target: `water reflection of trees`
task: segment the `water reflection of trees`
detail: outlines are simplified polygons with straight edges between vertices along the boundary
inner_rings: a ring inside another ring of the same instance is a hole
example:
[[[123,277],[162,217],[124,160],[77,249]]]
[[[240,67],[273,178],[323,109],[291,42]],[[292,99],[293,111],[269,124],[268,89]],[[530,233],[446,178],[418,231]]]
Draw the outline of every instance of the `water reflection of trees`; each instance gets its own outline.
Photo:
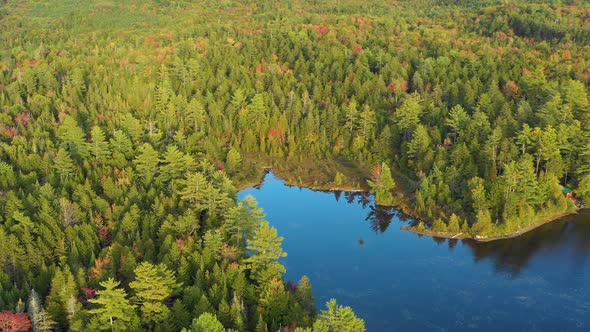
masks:
[[[369,221],[371,229],[376,233],[384,233],[390,225],[393,218],[397,213],[396,209],[378,207],[380,206],[371,205],[370,210],[365,220]]]
[[[351,204],[356,203],[361,204],[362,208],[364,209],[366,208],[373,203],[372,195],[366,192],[346,192],[344,193],[347,203]]]
[[[489,259],[493,261],[497,272],[510,274],[514,277],[518,276],[527,266],[532,258],[545,251],[555,254],[562,254],[579,266],[590,260],[590,210],[584,210],[576,215],[567,217],[562,220],[549,223],[513,239],[500,240],[486,243],[481,243],[470,240],[461,240],[471,251],[475,262],[485,261]],[[380,207],[375,205],[371,194],[360,192],[334,192],[337,202],[343,196],[348,204],[359,204],[369,211],[365,220],[369,222],[370,228],[376,233],[382,233],[386,232],[394,217],[398,218],[402,221],[412,220],[411,218],[393,208]],[[438,238],[434,237],[433,241],[440,245],[447,243],[450,251],[454,250],[459,240]]]
[[[494,261],[496,271],[511,274],[516,277],[529,263],[532,258],[543,251],[549,251],[554,254],[567,256],[568,260],[572,260],[579,264],[585,263],[590,257],[590,211],[585,211],[578,215],[567,217],[563,220],[550,223],[542,226],[517,238],[483,243],[466,240],[464,242],[472,251],[475,262],[490,259]]]
[[[369,211],[365,220],[369,221],[370,227],[375,233],[383,233],[387,230],[393,219],[393,217],[401,217],[401,214],[395,208],[384,207],[375,205],[371,194],[363,192],[335,192],[335,197],[338,202],[343,193],[347,203],[352,204],[360,204],[363,209],[368,209]]]

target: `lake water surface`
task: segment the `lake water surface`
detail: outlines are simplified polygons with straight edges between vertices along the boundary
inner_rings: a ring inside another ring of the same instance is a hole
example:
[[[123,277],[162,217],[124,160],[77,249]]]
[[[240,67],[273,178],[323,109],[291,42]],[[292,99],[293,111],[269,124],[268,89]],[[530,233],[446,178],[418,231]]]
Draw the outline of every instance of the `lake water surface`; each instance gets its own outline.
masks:
[[[329,298],[336,298],[339,304],[351,306],[359,317],[365,319],[368,332],[387,331],[475,330],[494,331],[502,330],[515,331],[590,331],[590,212],[585,209],[581,214],[548,224],[518,238],[481,244],[470,241],[434,239],[399,230],[405,224],[395,210],[375,209],[371,195],[360,194],[319,192],[301,188],[285,186],[283,181],[268,173],[260,188],[251,188],[240,192],[239,197],[254,196],[265,211],[268,220],[284,238],[283,248],[289,255],[280,261],[287,267],[286,279],[297,282],[302,275],[307,275],[312,283],[317,306],[323,310]]]

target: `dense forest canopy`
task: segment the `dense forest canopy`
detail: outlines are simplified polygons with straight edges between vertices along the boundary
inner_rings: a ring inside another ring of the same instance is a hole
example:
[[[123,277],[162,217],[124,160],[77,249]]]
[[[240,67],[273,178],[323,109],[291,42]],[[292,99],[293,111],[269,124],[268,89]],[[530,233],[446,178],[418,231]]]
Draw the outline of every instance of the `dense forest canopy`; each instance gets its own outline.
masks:
[[[317,163],[332,159],[366,168],[367,182],[380,204],[407,205],[415,216],[433,221],[432,227],[442,232],[465,232],[482,236],[511,232],[541,218],[576,209],[563,195],[559,184],[575,188],[579,196],[590,202],[590,6],[583,1],[310,1],[58,1],[2,1],[0,10],[0,244],[0,327],[6,331],[100,330],[276,331],[284,327],[321,331],[362,331],[365,324],[348,308],[329,301],[326,310],[316,313],[309,279],[305,276],[295,284],[283,282],[281,236],[268,223],[254,199],[236,200],[236,186],[258,176],[262,163]],[[335,170],[330,175],[334,185],[360,180]]]

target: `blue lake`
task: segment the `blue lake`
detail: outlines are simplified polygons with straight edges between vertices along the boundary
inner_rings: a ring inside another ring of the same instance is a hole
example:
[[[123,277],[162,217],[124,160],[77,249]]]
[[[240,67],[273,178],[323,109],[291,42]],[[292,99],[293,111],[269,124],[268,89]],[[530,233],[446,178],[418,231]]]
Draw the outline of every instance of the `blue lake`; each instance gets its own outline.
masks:
[[[339,304],[351,306],[359,317],[366,320],[367,331],[410,331],[453,330],[568,331],[573,330],[590,331],[590,213],[587,209],[580,214],[547,224],[518,238],[481,244],[470,241],[446,240],[423,237],[399,229],[406,223],[396,211],[374,208],[372,196],[364,194],[320,192],[297,187],[285,186],[283,181],[268,173],[259,188],[251,188],[238,193],[241,200],[247,195],[254,196],[266,213],[266,218],[284,238],[283,248],[289,255],[280,261],[287,267],[286,279],[296,282],[305,274],[311,279],[318,308],[323,310],[329,298],[336,298]]]

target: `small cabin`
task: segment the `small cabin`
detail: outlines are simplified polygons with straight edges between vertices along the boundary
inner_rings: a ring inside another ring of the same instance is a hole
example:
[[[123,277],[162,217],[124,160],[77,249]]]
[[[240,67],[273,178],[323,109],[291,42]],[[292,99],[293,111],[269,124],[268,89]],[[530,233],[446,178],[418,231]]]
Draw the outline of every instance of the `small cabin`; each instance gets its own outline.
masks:
[[[576,207],[581,208],[583,207],[583,203],[581,199],[577,197],[577,196],[574,190],[570,188],[563,186],[561,186],[562,191],[565,197],[575,202]]]
[[[573,199],[577,198],[576,197],[576,195],[573,189],[563,186],[561,186],[563,194],[564,194],[566,198]]]

